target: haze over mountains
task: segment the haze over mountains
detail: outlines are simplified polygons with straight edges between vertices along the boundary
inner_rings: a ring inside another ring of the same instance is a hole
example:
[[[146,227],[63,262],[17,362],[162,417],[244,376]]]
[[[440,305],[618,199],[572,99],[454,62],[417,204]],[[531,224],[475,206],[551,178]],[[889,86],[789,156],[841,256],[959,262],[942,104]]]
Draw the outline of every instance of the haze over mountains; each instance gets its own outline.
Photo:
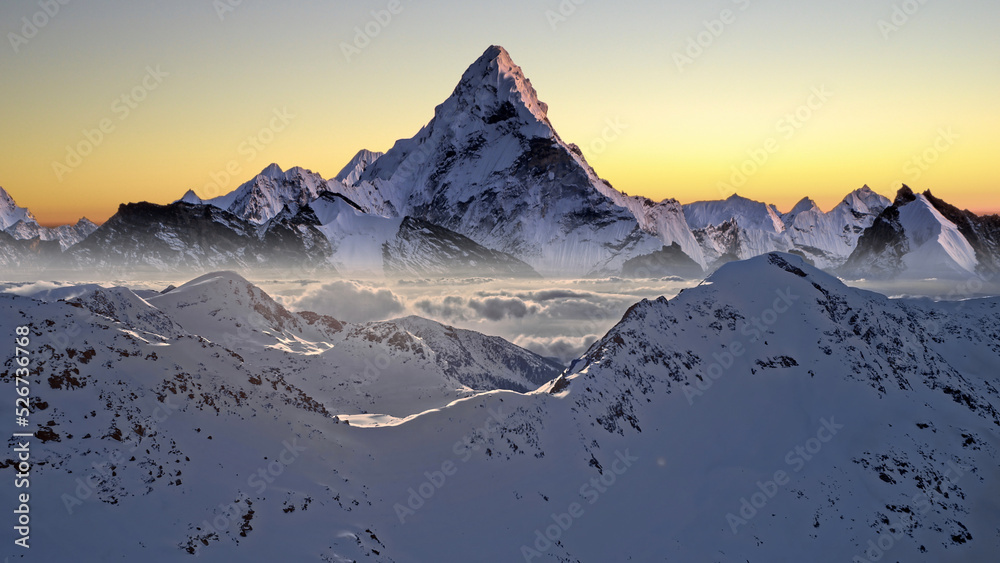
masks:
[[[77,226],[42,229],[4,193],[0,200],[0,228],[15,239],[0,238],[0,261],[11,266],[113,271],[123,275],[182,270],[192,275],[218,269],[234,269],[248,274],[256,269],[336,272],[354,276],[463,275],[473,272],[499,277],[538,276],[557,278],[618,275],[649,277],[677,275],[697,279],[724,263],[775,251],[793,252],[831,272],[858,277],[918,278],[936,274],[936,270],[915,268],[927,240],[942,239],[936,262],[948,263],[947,275],[993,278],[997,273],[997,220],[945,209],[947,204],[926,194],[935,211],[924,220],[899,225],[891,242],[879,235],[891,221],[892,202],[865,187],[851,193],[831,211],[823,212],[807,197],[784,215],[771,205],[733,196],[726,200],[682,205],[670,199],[659,202],[623,194],[596,175],[579,149],[558,136],[532,85],[504,48],[493,46],[468,68],[450,97],[436,108],[433,120],[412,138],[400,140],[385,154],[363,150],[332,180],[298,167],[286,171],[273,164],[229,194],[203,201],[191,190],[172,205],[128,204],[99,229],[84,219]],[[17,242],[33,239],[60,241],[60,249]],[[904,245],[913,256],[910,260],[872,257],[900,252]],[[863,255],[852,256],[864,237]]]

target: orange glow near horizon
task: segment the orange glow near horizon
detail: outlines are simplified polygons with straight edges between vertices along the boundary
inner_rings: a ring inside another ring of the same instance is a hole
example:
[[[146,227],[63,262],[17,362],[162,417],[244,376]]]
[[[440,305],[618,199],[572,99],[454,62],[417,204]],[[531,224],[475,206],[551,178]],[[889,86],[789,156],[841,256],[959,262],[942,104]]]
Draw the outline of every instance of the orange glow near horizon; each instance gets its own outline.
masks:
[[[0,185],[46,225],[72,223],[84,216],[103,223],[125,202],[170,203],[191,189],[203,197],[231,191],[274,161],[284,169],[300,165],[330,178],[361,148],[384,151],[424,126],[467,68],[490,43],[505,45],[550,108],[549,117],[564,140],[578,144],[598,174],[626,193],[686,203],[737,194],[788,209],[808,195],[826,211],[863,184],[892,199],[900,182],[975,212],[1000,212],[1000,170],[993,164],[1000,141],[1000,113],[994,108],[1000,88],[1000,38],[991,27],[1000,15],[1000,3],[952,6],[929,3],[903,29],[884,37],[876,23],[892,9],[857,0],[792,8],[753,4],[690,64],[678,66],[675,57],[718,11],[695,2],[580,5],[570,21],[553,26],[539,6],[473,5],[444,0],[434,5],[409,5],[359,54],[347,58],[341,46],[371,19],[370,7],[243,5],[221,19],[210,5],[67,5],[37,37],[4,54],[4,102],[0,107]],[[295,116],[251,151],[245,143],[270,127],[276,111]],[[7,3],[0,6],[0,21],[15,22],[38,7]],[[66,147],[96,145],[76,166]],[[734,170],[744,166],[753,173],[733,183]]]

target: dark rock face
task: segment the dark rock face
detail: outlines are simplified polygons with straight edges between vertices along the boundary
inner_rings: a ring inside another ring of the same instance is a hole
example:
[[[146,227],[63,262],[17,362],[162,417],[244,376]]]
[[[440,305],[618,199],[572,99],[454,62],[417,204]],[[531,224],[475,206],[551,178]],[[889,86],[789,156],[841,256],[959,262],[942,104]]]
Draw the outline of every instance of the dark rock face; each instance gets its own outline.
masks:
[[[485,248],[467,237],[420,219],[405,217],[395,240],[383,244],[383,260],[386,274],[392,276],[410,275],[431,276],[485,276],[515,278],[536,278],[540,277],[530,266],[508,254]]]
[[[910,249],[910,241],[900,222],[900,208],[916,200],[918,196],[905,184],[899,191],[893,205],[884,210],[869,229],[860,237],[856,248],[839,273],[849,277],[892,277],[904,270],[903,257]],[[1000,274],[1000,216],[995,215],[981,217],[967,210],[961,210],[932,195],[929,190],[922,194],[937,212],[956,225],[960,233],[975,251],[979,265],[976,273],[988,279],[997,279]]]
[[[44,269],[57,265],[61,254],[60,243],[56,241],[43,241],[37,238],[26,240],[19,240],[4,232],[0,231],[0,266],[10,270],[30,264],[33,270]]]
[[[325,259],[330,253],[329,243],[319,232],[303,224],[272,223],[264,230],[227,212],[211,206],[177,202],[166,206],[144,203],[121,205],[117,214],[85,240],[66,253],[67,263],[79,267],[100,268],[125,273],[136,273],[175,270],[198,272],[225,269],[246,271],[259,268],[290,269],[329,269]]]
[[[708,241],[712,240],[721,246],[723,252],[716,260],[709,265],[709,270],[714,271],[726,263],[739,260],[743,251],[740,235],[740,228],[737,223],[736,219],[731,219],[717,226],[710,226],[704,229],[693,230],[693,235],[700,245],[706,246]]]
[[[881,276],[891,276],[903,269],[902,258],[909,249],[909,244],[899,220],[899,208],[895,204],[883,211],[872,225],[860,238],[857,246],[842,269],[845,274],[856,276],[874,275]]]
[[[642,278],[674,276],[690,279],[697,279],[703,277],[704,273],[700,265],[685,254],[677,243],[673,243],[670,247],[664,246],[660,251],[626,260],[622,270],[622,276]]]

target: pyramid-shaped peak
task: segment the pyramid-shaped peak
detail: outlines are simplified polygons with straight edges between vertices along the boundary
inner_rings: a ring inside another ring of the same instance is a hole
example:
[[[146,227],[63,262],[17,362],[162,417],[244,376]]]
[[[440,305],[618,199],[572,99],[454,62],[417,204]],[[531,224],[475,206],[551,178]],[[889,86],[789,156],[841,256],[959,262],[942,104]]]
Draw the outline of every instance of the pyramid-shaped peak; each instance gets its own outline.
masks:
[[[203,203],[203,200],[190,188],[179,201],[185,203],[198,205]]]
[[[873,212],[877,213],[892,204],[889,199],[873,191],[868,185],[864,185],[863,187],[852,192],[845,197],[841,205],[862,213]]]
[[[851,196],[857,196],[863,199],[879,198],[888,199],[874,192],[867,184],[862,187],[854,191],[849,194]]]
[[[511,110],[523,118],[532,118],[543,122],[547,121],[547,105],[538,100],[537,93],[519,66],[514,63],[509,53],[502,47],[494,45],[490,47],[468,68],[452,95],[452,99],[456,100],[460,107],[480,107],[489,114],[482,116],[491,122],[512,117]],[[520,115],[524,108],[531,115]]]
[[[335,178],[340,181],[348,185],[352,185],[356,183],[366,169],[385,154],[384,153],[373,151],[367,149],[363,149],[358,152],[338,174]]]
[[[18,207],[15,201],[3,187],[0,187],[0,210],[5,209],[14,209]]]
[[[275,163],[272,163],[262,170],[262,172],[258,175],[269,177],[274,179],[278,179],[283,177],[285,173],[279,165]]]
[[[789,213],[788,215],[794,215],[815,209],[818,209],[818,206],[815,201],[808,197],[805,197],[797,203]]]
[[[493,45],[488,48],[470,68],[485,68],[492,67],[503,71],[523,74],[523,72],[517,64],[515,64],[509,53],[504,47],[497,45]]]
[[[898,190],[894,204],[898,207],[911,202],[917,199],[916,195],[908,185],[903,184],[901,188]]]
[[[483,54],[482,58],[495,59],[504,59],[512,64],[512,61],[510,57],[509,52],[503,47],[499,45],[492,45]]]
[[[21,221],[28,223],[34,223],[35,219],[28,209],[18,206],[13,198],[0,186],[0,230],[6,229]]]

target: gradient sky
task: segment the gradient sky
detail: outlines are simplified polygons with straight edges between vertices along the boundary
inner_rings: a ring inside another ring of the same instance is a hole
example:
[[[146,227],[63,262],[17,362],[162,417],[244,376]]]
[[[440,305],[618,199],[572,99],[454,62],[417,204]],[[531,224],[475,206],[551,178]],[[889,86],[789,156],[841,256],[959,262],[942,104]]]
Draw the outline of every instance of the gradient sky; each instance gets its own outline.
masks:
[[[564,0],[562,6],[576,10],[559,21],[560,0],[479,3],[399,0],[400,11],[349,61],[341,45],[355,41],[355,27],[377,29],[372,12],[387,9],[390,0],[352,2],[235,0],[121,1],[71,1],[52,17],[41,17],[38,2],[0,3],[0,27],[6,39],[0,47],[0,184],[45,224],[71,222],[84,215],[100,223],[114,213],[121,201],[171,202],[191,188],[204,197],[214,176],[228,192],[271,163],[309,168],[331,178],[361,148],[386,151],[396,139],[414,135],[453,88],[463,72],[491,43],[505,46],[550,107],[550,119],[565,140],[579,144],[599,174],[627,193],[687,202],[725,197],[734,169],[765,147],[777,147],[736,192],[787,209],[807,194],[826,209],[863,184],[891,197],[900,180],[973,211],[1000,211],[1000,169],[994,163],[1000,144],[1000,4],[994,0],[852,0],[805,2],[752,0],[599,2]],[[77,145],[104,120],[113,128],[91,153],[59,180],[52,163],[67,162],[67,145]],[[295,115],[259,152],[242,143],[268,126],[276,109]],[[168,74],[126,113],[119,97],[142,85],[150,66]],[[898,29],[880,28],[879,20],[891,23],[895,7],[912,9],[920,6]],[[729,9],[733,15],[717,37],[709,37],[705,24]],[[678,58],[701,33],[706,46],[678,68]],[[20,41],[25,17],[44,23],[33,37]],[[627,126],[602,145],[609,120]],[[814,87],[833,93],[825,103],[810,97]],[[785,115],[797,111],[808,118],[790,128]],[[240,3],[220,18],[218,6]],[[238,168],[236,176],[225,182],[226,166]],[[926,152],[934,164],[913,161]]]

